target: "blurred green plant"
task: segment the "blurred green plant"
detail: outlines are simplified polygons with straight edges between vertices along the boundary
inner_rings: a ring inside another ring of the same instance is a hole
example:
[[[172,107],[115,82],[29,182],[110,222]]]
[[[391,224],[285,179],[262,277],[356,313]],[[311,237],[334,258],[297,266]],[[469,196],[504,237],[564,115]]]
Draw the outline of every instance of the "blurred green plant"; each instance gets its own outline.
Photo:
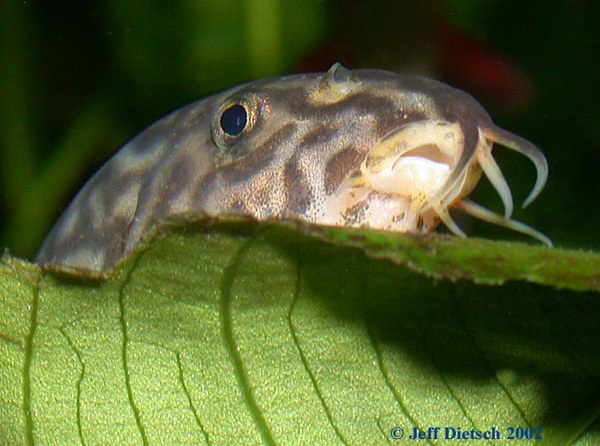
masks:
[[[36,139],[38,135],[35,126],[35,115],[32,111],[33,97],[32,79],[33,65],[29,49],[31,45],[31,23],[25,10],[14,2],[1,2],[0,7],[0,147],[0,193],[8,212],[16,209],[22,197],[23,185],[28,183],[34,175]]]
[[[123,0],[73,6],[62,9],[53,2],[0,2],[0,244],[18,255],[31,256],[54,219],[89,175],[122,143],[171,109],[245,80],[292,71],[303,54],[323,50],[329,59],[339,57],[340,42],[347,42],[341,52],[361,47],[363,54],[374,56],[363,62],[371,66],[396,57],[399,34],[391,32],[403,27],[418,40],[432,37],[428,30],[440,21],[448,21],[485,40],[485,44],[509,56],[529,75],[534,86],[535,106],[518,117],[493,113],[499,124],[534,141],[549,156],[550,178],[544,193],[527,214],[514,215],[548,234],[560,246],[600,247],[599,215],[600,199],[595,182],[600,156],[595,140],[600,128],[596,104],[600,99],[600,58],[596,58],[600,12],[598,2],[576,2],[569,8],[544,0],[499,2],[464,0],[439,0],[432,3],[384,1],[377,8],[358,0],[271,0],[259,2],[248,0],[205,0],[201,2]],[[522,172],[521,160],[511,163],[510,154],[499,153],[500,162],[517,197],[530,186],[530,176]],[[332,29],[338,37],[317,50],[313,49]],[[431,46],[431,41],[407,50],[419,59],[422,47]],[[471,232],[490,236],[485,227]],[[486,197],[485,183],[475,192]]]

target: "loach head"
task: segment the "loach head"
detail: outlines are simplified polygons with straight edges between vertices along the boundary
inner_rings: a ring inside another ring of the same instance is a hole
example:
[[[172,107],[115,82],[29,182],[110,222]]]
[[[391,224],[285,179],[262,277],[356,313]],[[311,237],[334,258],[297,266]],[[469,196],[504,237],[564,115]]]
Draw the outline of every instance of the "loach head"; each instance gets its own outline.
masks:
[[[147,231],[161,219],[192,212],[204,213],[210,216],[241,215],[259,219],[289,219],[321,224],[360,227],[407,232],[427,232],[441,219],[454,233],[463,235],[448,213],[448,207],[459,207],[473,215],[546,240],[543,235],[511,219],[512,201],[510,191],[490,152],[494,141],[527,155],[537,167],[538,177],[528,203],[541,191],[547,177],[547,165],[544,157],[534,145],[495,126],[480,105],[471,96],[436,81],[378,70],[349,70],[336,63],[328,72],[287,76],[247,83],[184,107],[161,119],[127,144],[91,178],[60,218],[41,247],[36,260],[54,269],[78,269],[101,274],[112,268],[117,261],[135,249]],[[505,203],[505,216],[496,215],[464,199],[478,182],[482,170],[490,180]]]

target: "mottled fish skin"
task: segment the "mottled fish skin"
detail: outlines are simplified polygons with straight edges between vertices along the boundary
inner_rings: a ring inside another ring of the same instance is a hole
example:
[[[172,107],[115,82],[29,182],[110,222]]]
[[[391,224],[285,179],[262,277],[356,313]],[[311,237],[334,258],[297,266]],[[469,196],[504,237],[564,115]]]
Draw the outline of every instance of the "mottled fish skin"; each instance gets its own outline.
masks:
[[[250,216],[260,220],[278,218],[320,223],[327,200],[349,174],[357,168],[377,142],[404,124],[429,119],[458,123],[463,133],[466,147],[458,162],[464,170],[473,156],[480,129],[495,129],[489,116],[470,95],[436,81],[377,70],[348,70],[337,64],[326,73],[294,75],[248,83],[191,104],[172,113],[151,126],[127,144],[90,179],[56,223],[44,242],[35,260],[41,264],[100,272],[108,271],[123,257],[134,250],[147,231],[161,219],[183,213],[200,212],[213,216],[230,215]],[[219,124],[221,112],[236,102],[244,105],[249,113],[249,125],[238,137],[225,135]],[[351,222],[353,212],[348,212],[338,223]]]

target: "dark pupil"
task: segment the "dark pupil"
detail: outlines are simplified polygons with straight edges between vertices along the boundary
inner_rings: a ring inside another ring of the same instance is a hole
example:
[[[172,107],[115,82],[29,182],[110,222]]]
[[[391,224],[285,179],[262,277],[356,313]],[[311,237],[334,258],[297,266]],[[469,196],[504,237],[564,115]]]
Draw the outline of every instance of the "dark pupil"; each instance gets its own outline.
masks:
[[[244,129],[246,125],[247,121],[247,113],[244,107],[238,104],[231,106],[224,111],[221,117],[220,122],[221,127],[224,132],[230,136],[236,136],[240,134]]]

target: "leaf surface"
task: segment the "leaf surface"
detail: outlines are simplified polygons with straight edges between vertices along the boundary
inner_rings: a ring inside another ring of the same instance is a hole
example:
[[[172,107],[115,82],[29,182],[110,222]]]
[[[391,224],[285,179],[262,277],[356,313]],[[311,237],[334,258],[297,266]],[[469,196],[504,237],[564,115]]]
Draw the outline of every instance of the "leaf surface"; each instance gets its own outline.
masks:
[[[389,433],[397,426],[406,434],[433,426],[486,430],[494,426],[505,439],[511,427],[541,428],[542,444],[592,444],[600,440],[598,415],[600,410],[600,307],[596,292],[579,293],[523,282],[510,281],[501,286],[484,286],[465,281],[437,281],[407,269],[397,261],[433,276],[496,283],[519,279],[581,290],[597,290],[598,255],[504,243],[441,237],[418,238],[360,231],[307,228],[309,234],[287,226],[232,222],[170,228],[122,264],[106,281],[98,282],[41,272],[36,266],[7,257],[0,265],[0,358],[0,443],[14,444],[399,444]]]

